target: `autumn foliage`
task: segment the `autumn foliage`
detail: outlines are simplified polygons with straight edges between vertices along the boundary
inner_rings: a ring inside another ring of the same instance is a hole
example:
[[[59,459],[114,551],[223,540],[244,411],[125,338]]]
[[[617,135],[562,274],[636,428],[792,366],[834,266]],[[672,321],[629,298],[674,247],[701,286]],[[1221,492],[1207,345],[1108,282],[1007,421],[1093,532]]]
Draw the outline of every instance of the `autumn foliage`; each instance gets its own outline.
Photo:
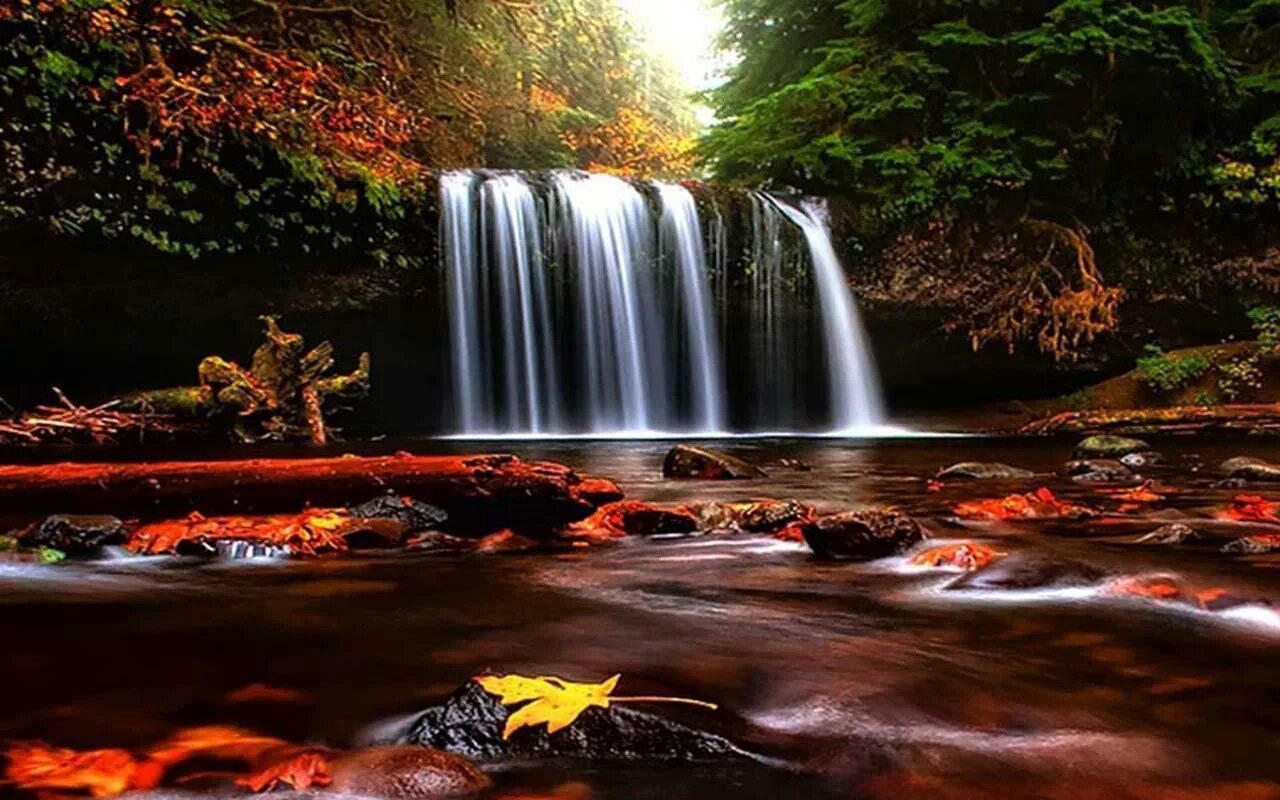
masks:
[[[1218,513],[1218,518],[1236,521],[1280,523],[1280,504],[1270,501],[1258,495],[1246,495],[1242,494],[1234,497],[1230,506]]]
[[[1097,512],[1089,507],[1059,500],[1046,486],[1024,494],[1014,494],[1001,498],[963,502],[954,506],[953,511],[956,516],[972,519],[1003,520],[1065,518],[1076,518],[1094,516]]]

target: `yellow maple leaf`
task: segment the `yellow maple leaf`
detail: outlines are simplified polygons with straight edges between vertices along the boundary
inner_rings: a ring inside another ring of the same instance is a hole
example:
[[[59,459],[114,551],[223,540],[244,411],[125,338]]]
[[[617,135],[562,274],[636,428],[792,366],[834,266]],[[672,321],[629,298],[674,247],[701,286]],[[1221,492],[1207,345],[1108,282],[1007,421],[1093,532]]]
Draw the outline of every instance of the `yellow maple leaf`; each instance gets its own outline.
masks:
[[[473,678],[485,691],[498,697],[503,706],[524,705],[509,714],[503,730],[504,741],[521,728],[545,724],[548,733],[552,734],[570,725],[589,707],[608,708],[611,703],[644,702],[672,702],[696,705],[714,710],[718,706],[700,701],[669,697],[611,697],[621,677],[619,673],[600,683],[582,683],[567,681],[554,676],[486,675]]]

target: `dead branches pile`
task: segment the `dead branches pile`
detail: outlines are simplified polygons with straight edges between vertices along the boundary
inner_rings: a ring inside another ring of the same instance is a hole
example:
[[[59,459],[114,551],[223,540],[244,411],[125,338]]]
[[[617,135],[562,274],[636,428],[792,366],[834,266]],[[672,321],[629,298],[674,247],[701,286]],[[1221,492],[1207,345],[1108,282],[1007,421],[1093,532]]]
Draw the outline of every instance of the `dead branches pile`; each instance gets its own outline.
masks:
[[[85,443],[112,444],[136,437],[141,442],[147,433],[176,434],[185,427],[172,416],[158,415],[145,408],[135,411],[127,411],[117,408],[122,401],[118,399],[93,407],[80,406],[71,401],[60,389],[54,386],[53,391],[59,402],[56,406],[40,405],[31,411],[21,413],[6,419],[0,417],[0,444]]]

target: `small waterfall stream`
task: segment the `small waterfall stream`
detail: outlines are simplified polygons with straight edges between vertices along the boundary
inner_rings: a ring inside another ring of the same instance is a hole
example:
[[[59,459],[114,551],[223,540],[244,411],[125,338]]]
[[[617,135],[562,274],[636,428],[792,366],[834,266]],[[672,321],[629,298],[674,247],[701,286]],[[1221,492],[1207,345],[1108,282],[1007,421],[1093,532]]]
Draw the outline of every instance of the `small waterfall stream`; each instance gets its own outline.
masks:
[[[763,432],[865,432],[882,423],[883,413],[875,371],[854,302],[818,207],[798,207],[761,193],[741,194],[736,208],[714,197],[701,206],[694,192],[680,184],[629,182],[612,176],[574,172],[508,173],[463,171],[443,175],[440,184],[440,239],[448,316],[456,432],[466,436]]]

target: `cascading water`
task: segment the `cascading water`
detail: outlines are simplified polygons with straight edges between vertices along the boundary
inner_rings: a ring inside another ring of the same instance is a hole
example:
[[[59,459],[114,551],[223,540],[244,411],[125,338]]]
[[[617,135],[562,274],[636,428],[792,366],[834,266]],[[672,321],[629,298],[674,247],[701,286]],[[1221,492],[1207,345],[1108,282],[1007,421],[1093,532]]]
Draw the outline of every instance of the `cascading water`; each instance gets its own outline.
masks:
[[[736,208],[712,197],[705,211],[690,190],[677,184],[628,182],[612,176],[571,172],[531,173],[454,172],[441,176],[440,220],[457,428],[465,436],[599,434],[672,432],[713,434],[731,431],[863,431],[880,423],[882,411],[876,379],[855,305],[819,211],[756,193]]]

